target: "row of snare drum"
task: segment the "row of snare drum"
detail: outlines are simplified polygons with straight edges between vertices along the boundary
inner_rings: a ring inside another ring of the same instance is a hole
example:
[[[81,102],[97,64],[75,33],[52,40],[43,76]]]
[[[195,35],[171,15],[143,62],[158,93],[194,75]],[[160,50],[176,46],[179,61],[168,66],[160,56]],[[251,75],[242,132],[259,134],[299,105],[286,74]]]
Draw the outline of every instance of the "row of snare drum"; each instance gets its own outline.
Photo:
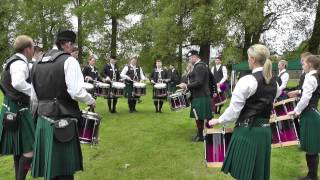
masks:
[[[296,105],[297,99],[291,98],[278,102],[274,102],[274,108],[270,120],[270,125],[272,133],[272,147],[281,147],[299,144],[299,119],[293,119],[287,114],[291,111],[293,111]],[[206,165],[209,167],[220,167],[223,163],[226,153],[227,148],[229,144],[232,135],[233,129],[231,128],[209,128],[207,127],[204,131],[205,137],[204,150]]]
[[[105,83],[96,81],[93,84],[85,82],[84,85],[86,90],[91,94],[96,97],[121,97],[125,95],[125,92],[126,84],[121,82],[117,82]],[[133,84],[133,95],[136,96],[145,96],[146,94],[146,85],[145,83],[135,82]]]

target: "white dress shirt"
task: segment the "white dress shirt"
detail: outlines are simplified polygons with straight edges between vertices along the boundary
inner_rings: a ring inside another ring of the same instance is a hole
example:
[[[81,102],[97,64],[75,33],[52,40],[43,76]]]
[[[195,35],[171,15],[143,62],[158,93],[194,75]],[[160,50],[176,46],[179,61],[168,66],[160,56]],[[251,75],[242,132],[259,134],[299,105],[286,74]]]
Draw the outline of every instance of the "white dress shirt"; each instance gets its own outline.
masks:
[[[289,80],[289,75],[286,71],[286,69],[284,69],[280,71],[278,75],[278,78],[283,72],[283,74],[280,78],[282,82],[281,86],[279,87],[281,91],[285,89]]]
[[[18,60],[18,61],[13,62],[10,66],[11,83],[13,87],[14,88],[18,91],[23,93],[29,96],[31,96],[31,84],[26,81],[29,77],[29,72],[30,72],[29,68],[29,64],[26,57],[24,55],[20,53],[16,53],[16,55],[20,57],[23,61]]]
[[[254,77],[253,75],[246,75],[240,79],[236,85],[234,90],[232,94],[232,96],[229,107],[225,110],[225,111],[219,118],[219,123],[224,123],[235,120],[239,117],[240,113],[244,106],[248,98],[255,94],[257,89],[258,83]],[[263,69],[263,67],[258,67],[260,68],[256,68],[251,72],[253,73],[264,70]],[[276,97],[278,97],[279,96],[281,91],[280,90],[278,84],[277,86],[277,92]]]
[[[126,75],[128,71],[128,66],[126,65],[121,72],[120,75],[121,78],[129,80],[133,80],[127,75]],[[140,80],[146,80],[146,76],[145,78],[142,68],[140,68]],[[129,66],[130,66],[135,69],[137,70],[137,67],[134,65],[130,64]]]
[[[71,56],[65,61],[64,66],[65,80],[67,88],[67,92],[68,92],[72,99],[85,103],[88,105],[95,103],[95,101],[93,97],[86,90],[84,86],[84,79],[79,62],[73,57]],[[31,97],[32,101],[37,100],[35,90],[34,92],[34,87],[32,87],[32,93]]]
[[[228,76],[227,74],[227,70],[226,66],[224,66],[220,64],[216,65],[215,64],[217,72],[222,66],[223,78],[219,81],[221,82],[216,82],[222,84],[223,83],[227,80]],[[214,65],[211,69],[212,74],[214,74]]]
[[[305,79],[302,88],[303,89],[301,98],[298,103],[294,110],[297,115],[301,114],[302,112],[308,105],[314,91],[317,89],[318,86],[317,79],[312,75],[318,72],[315,70],[313,70],[311,71],[305,75]]]

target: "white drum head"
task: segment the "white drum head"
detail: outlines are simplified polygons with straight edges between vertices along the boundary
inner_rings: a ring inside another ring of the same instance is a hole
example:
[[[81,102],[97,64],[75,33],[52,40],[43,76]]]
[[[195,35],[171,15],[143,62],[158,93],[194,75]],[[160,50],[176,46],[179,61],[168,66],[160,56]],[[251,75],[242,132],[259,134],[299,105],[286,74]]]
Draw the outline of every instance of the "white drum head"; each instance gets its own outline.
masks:
[[[112,83],[112,87],[113,87],[117,89],[124,89],[125,88],[125,84],[121,82],[114,82]]]
[[[135,87],[139,88],[143,88],[147,85],[144,83],[136,82],[132,85]]]
[[[106,83],[99,82],[95,84],[97,85],[95,86],[102,88],[109,88],[110,86],[110,85]]]
[[[164,83],[158,83],[154,85],[154,88],[157,89],[165,89],[166,88],[166,84]]]

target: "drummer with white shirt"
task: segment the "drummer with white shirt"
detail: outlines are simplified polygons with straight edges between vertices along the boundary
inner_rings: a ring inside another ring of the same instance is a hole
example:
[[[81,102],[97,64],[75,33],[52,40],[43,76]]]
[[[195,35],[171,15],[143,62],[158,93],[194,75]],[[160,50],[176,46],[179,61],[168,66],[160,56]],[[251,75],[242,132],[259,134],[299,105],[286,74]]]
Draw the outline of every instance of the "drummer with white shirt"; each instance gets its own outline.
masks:
[[[216,83],[217,81],[218,95],[219,96],[221,96],[221,99],[225,99],[226,98],[226,94],[225,92],[227,89],[227,85],[228,87],[227,83],[226,85],[228,77],[227,72],[228,74],[226,66],[225,67],[222,63],[222,61],[220,56],[219,56],[215,58],[215,63],[211,69],[211,73],[213,74],[215,81]],[[220,114],[220,112],[223,106],[223,104],[219,105],[220,106],[213,108],[215,109],[215,113]],[[222,91],[220,87],[222,87],[223,85],[225,89]],[[213,105],[214,107],[214,104]]]
[[[117,60],[116,56],[111,56],[110,58],[110,62],[105,65],[103,70],[105,77],[105,81],[111,85],[112,85],[112,82],[118,82],[120,79],[120,73],[117,64]],[[107,102],[108,104],[109,112],[112,113],[116,113],[116,107],[118,99],[118,98],[111,95],[111,94],[106,98],[108,98]]]
[[[294,110],[295,111],[288,113],[290,114],[296,116],[294,117],[300,116],[300,147],[302,151],[306,152],[306,161],[308,169],[308,174],[304,177],[297,178],[300,180],[318,180],[318,170],[320,147],[319,131],[320,127],[320,116],[318,108],[318,104],[320,96],[320,79],[319,75],[320,63],[320,58],[314,55],[310,55],[303,58],[303,69],[305,73],[305,78],[302,87],[302,95],[300,100]]]
[[[134,57],[130,59],[130,64],[126,65],[123,69],[120,74],[121,79],[125,79],[126,87],[126,94],[125,94],[128,99],[129,112],[131,113],[136,112],[136,103],[139,98],[139,97],[133,95],[133,84],[134,82],[138,82],[146,80],[146,78],[142,69],[142,68],[137,65],[137,59],[138,58]]]
[[[65,30],[58,33],[56,41],[57,48],[51,50],[39,61],[34,64],[31,75],[32,83],[32,90],[31,97],[34,101],[38,101],[37,114],[38,114],[36,132],[34,147],[34,156],[32,166],[32,174],[34,178],[43,177],[46,179],[69,180],[73,180],[76,172],[83,169],[83,165],[82,154],[79,139],[77,132],[77,127],[76,120],[80,119],[82,114],[79,108],[78,101],[82,102],[94,108],[95,106],[95,99],[84,89],[84,80],[79,63],[75,58],[70,55],[74,46],[76,35],[73,31]]]
[[[227,122],[231,122],[236,120],[235,126],[223,165],[222,170],[225,173],[230,173],[233,178],[238,179],[253,179],[270,180],[270,174],[271,142],[271,133],[269,121],[274,100],[280,93],[280,89],[276,82],[272,77],[272,63],[269,59],[270,55],[270,51],[266,46],[259,44],[255,44],[248,49],[248,61],[252,74],[242,77],[237,83],[233,92],[229,107],[225,111],[218,119],[209,120],[209,125],[223,124]]]
[[[30,106],[30,97],[31,93],[30,74],[28,60],[31,60],[34,53],[34,42],[29,36],[21,35],[16,38],[13,45],[15,53],[5,62],[3,71],[1,77],[1,89],[4,95],[3,104],[1,109],[0,130],[0,155],[13,155],[15,174],[15,178],[21,180],[25,179],[31,164],[33,153],[33,148],[35,132],[35,125],[29,108]]]
[[[150,80],[153,85],[161,83],[164,85],[166,85],[165,83],[171,80],[169,79],[168,78],[168,74],[167,70],[166,70],[162,68],[162,63],[160,59],[156,60],[156,67],[153,71],[150,76]],[[155,85],[153,91],[153,96],[154,104],[156,111],[156,113],[162,113],[163,100],[166,99],[166,96],[161,97],[157,97],[155,93],[155,87],[156,89]]]
[[[284,99],[288,96],[284,92],[286,88],[289,80],[289,73],[287,71],[288,62],[285,60],[281,60],[278,62],[278,66],[279,72],[276,80],[278,84],[281,91],[281,94],[279,98]]]

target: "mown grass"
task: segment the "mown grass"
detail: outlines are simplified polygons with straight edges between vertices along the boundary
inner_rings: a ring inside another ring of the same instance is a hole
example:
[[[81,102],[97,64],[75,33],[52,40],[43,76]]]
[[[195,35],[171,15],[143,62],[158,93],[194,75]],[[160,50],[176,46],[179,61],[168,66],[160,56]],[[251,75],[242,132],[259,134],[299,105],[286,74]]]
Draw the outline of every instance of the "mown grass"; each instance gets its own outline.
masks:
[[[103,117],[100,129],[100,141],[98,145],[94,147],[84,144],[82,146],[85,171],[76,173],[76,179],[83,180],[143,179],[204,179],[227,180],[232,179],[230,176],[222,174],[219,169],[214,169],[206,168],[204,161],[204,152],[203,143],[195,143],[190,141],[195,132],[194,120],[189,118],[189,108],[178,112],[171,112],[167,101],[164,106],[164,113],[160,114],[154,112],[153,103],[151,99],[151,90],[148,88],[148,96],[142,98],[142,102],[137,107],[138,113],[128,113],[126,99],[122,98],[119,101],[117,114],[111,114],[106,111],[106,100],[99,97],[96,111]],[[304,158],[304,153],[299,151],[297,145],[292,147],[272,149],[271,174],[271,180],[292,180],[299,176],[305,175],[307,170]],[[13,174],[12,156],[0,157],[0,180],[9,180],[14,179]],[[27,179],[32,179],[29,175]]]

